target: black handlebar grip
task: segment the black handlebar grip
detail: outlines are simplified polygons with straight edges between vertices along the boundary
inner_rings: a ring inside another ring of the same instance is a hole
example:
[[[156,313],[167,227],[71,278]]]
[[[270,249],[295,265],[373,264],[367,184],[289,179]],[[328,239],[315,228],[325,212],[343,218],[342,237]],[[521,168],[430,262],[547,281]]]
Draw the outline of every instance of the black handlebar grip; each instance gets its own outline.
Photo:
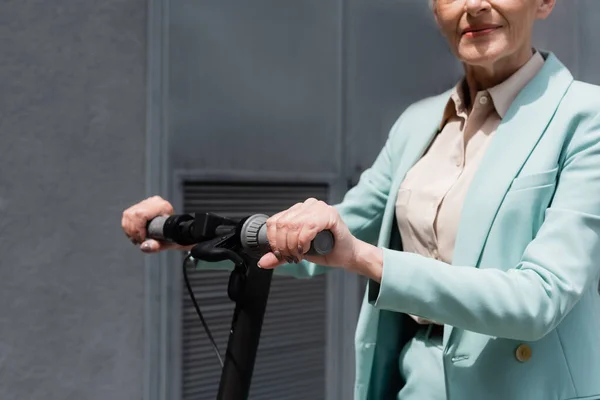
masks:
[[[271,251],[268,240],[266,222],[269,216],[261,214],[256,214],[248,218],[243,225],[241,231],[240,238],[243,248],[249,253],[259,258]],[[327,229],[318,233],[312,241],[310,249],[306,253],[306,255],[327,255],[332,251],[335,243],[333,233]]]
[[[318,233],[312,241],[310,249],[305,253],[308,255],[325,255],[329,254],[332,250],[334,245],[334,237],[330,230],[325,230]],[[265,243],[268,247],[267,228],[265,223],[260,229],[258,233],[258,239],[259,243]]]

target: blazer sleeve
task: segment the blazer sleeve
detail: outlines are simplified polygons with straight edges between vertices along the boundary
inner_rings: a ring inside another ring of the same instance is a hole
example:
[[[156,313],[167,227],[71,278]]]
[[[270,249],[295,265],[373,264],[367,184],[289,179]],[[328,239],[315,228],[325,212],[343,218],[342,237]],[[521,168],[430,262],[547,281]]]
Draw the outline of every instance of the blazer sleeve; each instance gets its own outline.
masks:
[[[596,115],[589,124],[574,135],[567,152],[552,204],[547,210],[546,217],[535,238],[529,243],[519,263],[504,270],[454,266],[450,269],[445,263],[418,255],[384,249],[382,280],[380,284],[369,281],[369,300],[377,308],[412,314],[462,329],[489,335],[520,340],[538,340],[554,329],[569,312],[587,290],[594,290],[599,278],[600,242],[600,115]]]
[[[348,191],[341,202],[335,205],[342,219],[347,225],[353,235],[363,241],[375,244],[378,238],[384,212],[393,178],[393,150],[398,148],[396,133],[403,117],[400,117],[393,126],[382,149],[371,166],[362,173],[356,186]],[[279,275],[292,276],[298,278],[309,278],[327,272],[331,267],[321,266],[304,260],[296,264],[285,264],[275,268],[274,274]],[[214,269],[232,268],[232,262],[210,264],[195,259],[196,264],[199,268]]]

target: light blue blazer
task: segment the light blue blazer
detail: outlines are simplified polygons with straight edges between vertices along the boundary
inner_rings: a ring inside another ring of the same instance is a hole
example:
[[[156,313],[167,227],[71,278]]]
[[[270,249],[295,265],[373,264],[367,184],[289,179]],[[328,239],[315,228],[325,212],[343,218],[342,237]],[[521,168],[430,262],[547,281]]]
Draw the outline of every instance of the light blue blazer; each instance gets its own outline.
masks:
[[[600,274],[600,88],[574,80],[567,68],[551,53],[542,53],[547,60],[542,70],[520,93],[505,116],[484,157],[467,195],[460,221],[452,266],[420,255],[403,252],[395,218],[395,201],[399,186],[407,172],[423,154],[437,132],[450,92],[412,104],[397,120],[384,147],[371,168],[364,172],[359,182],[336,207],[355,236],[384,249],[383,277],[381,284],[369,281],[355,335],[356,367],[355,400],[395,399],[402,384],[398,372],[399,352],[415,331],[414,322],[405,314],[413,314],[445,324],[443,360],[448,400],[541,400],[600,399],[600,297],[598,293]],[[325,272],[327,268],[303,262],[279,267],[275,273],[306,277]]]

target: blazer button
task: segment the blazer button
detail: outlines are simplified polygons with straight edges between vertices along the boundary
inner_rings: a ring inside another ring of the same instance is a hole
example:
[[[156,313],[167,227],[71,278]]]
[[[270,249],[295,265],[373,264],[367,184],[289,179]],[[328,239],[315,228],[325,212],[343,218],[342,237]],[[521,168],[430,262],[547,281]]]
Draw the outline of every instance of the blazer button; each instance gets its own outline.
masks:
[[[532,350],[530,346],[526,344],[522,344],[517,347],[515,354],[516,359],[521,362],[525,362],[529,361],[532,356]]]

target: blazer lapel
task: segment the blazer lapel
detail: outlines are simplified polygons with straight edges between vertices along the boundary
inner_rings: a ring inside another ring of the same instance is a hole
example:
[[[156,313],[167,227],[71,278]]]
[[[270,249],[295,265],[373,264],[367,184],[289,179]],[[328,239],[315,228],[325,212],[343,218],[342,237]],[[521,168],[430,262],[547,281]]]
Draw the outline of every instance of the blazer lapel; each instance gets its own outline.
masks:
[[[493,139],[470,186],[462,211],[455,246],[453,264],[464,266],[477,266],[490,229],[497,212],[511,183],[518,173],[545,130],[572,81],[573,77],[567,69],[554,55],[550,53],[542,69],[521,92],[508,110]]]

